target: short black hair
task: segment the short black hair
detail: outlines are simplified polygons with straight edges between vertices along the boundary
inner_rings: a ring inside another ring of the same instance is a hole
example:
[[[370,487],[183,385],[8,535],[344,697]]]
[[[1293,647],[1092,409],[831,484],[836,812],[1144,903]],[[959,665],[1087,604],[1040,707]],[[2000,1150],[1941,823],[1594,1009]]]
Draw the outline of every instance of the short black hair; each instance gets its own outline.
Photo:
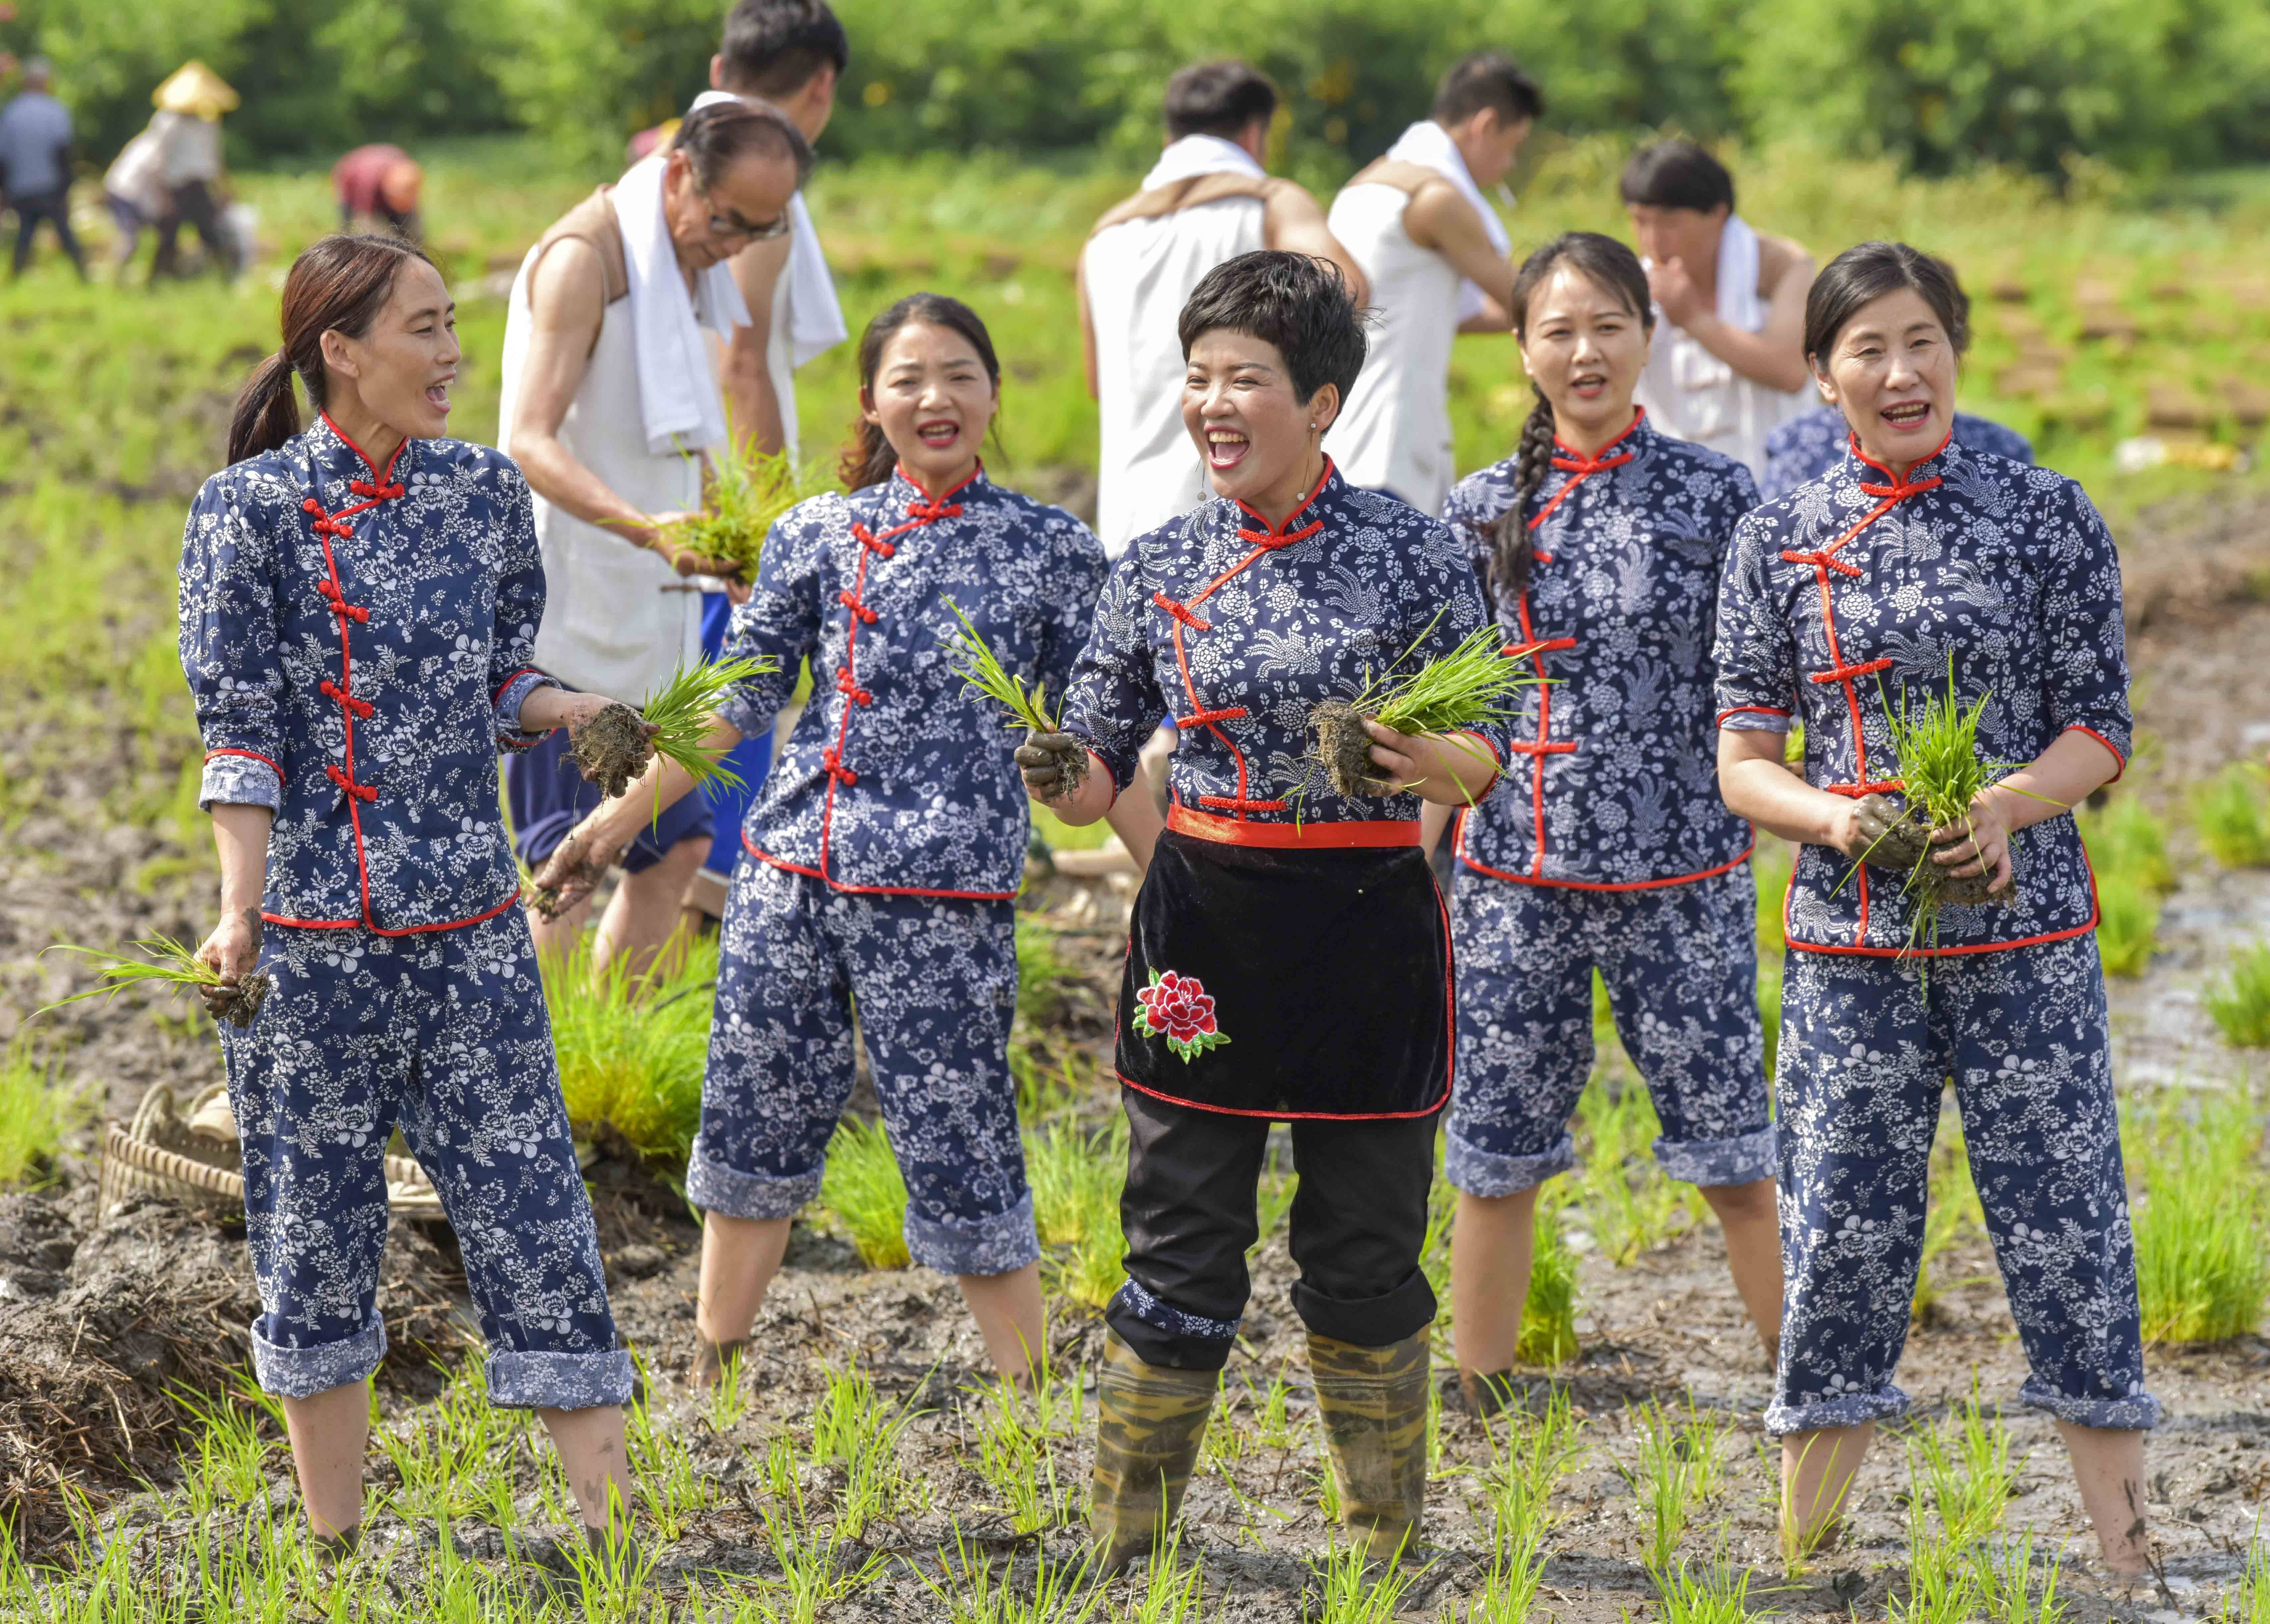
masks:
[[[1687,209],[1706,213],[1723,203],[1731,214],[1735,204],[1734,182],[1729,171],[1706,150],[1690,140],[1674,137],[1638,149],[1628,162],[1619,182],[1621,197],[1626,205]]]
[[[1282,355],[1298,398],[1307,402],[1327,382],[1336,385],[1344,403],[1360,372],[1368,350],[1363,317],[1339,269],[1328,259],[1283,250],[1257,250],[1228,260],[1209,271],[1195,287],[1179,315],[1178,334],[1185,359],[1197,340],[1209,330],[1228,330],[1268,342]]]
[[[1168,137],[1177,139],[1198,133],[1233,139],[1256,120],[1271,120],[1280,101],[1274,84],[1260,71],[1241,60],[1226,59],[1184,66],[1168,79],[1164,100],[1164,118]]]
[[[754,152],[784,158],[794,165],[799,189],[809,181],[816,160],[813,147],[787,115],[770,104],[738,99],[711,102],[694,110],[681,121],[671,141],[671,150],[686,153],[697,184],[706,189],[715,185],[726,168],[741,157]]]
[[[1429,117],[1446,126],[1461,123],[1484,109],[1495,109],[1505,122],[1538,120],[1545,111],[1545,100],[1539,87],[1512,57],[1501,51],[1487,50],[1470,54],[1453,65],[1439,80]]]
[[[720,48],[722,87],[738,93],[778,98],[790,96],[804,88],[821,68],[832,65],[840,78],[849,64],[849,45],[844,27],[824,0],[737,0],[726,15]]]
[[[1944,329],[1959,356],[1969,345],[1969,300],[1947,263],[1903,242],[1872,241],[1851,247],[1831,261],[1813,283],[1806,300],[1804,346],[1809,362],[1825,362],[1844,328],[1866,305],[1884,295],[1906,287],[1921,295]]]

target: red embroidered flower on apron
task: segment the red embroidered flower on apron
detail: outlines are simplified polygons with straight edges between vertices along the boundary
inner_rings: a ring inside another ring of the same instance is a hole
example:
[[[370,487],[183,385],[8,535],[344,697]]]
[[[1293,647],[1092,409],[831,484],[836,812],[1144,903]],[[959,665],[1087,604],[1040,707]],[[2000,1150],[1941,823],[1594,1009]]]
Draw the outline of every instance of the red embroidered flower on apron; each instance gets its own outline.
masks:
[[[1170,1049],[1186,1063],[1208,1049],[1231,1042],[1218,1030],[1214,1015],[1214,1000],[1197,978],[1154,970],[1150,984],[1136,992],[1140,1007],[1133,1021],[1139,1035],[1164,1035]]]

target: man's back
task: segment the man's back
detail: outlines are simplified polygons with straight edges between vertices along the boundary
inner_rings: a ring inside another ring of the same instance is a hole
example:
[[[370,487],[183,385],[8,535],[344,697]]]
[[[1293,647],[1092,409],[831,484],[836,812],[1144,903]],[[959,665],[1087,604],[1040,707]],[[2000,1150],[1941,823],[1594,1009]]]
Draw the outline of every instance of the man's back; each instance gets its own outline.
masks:
[[[1180,309],[1200,278],[1226,260],[1266,247],[1265,199],[1257,182],[1248,191],[1154,215],[1136,215],[1101,227],[1083,251],[1082,271],[1094,336],[1101,446],[1097,530],[1108,552],[1115,558],[1136,537],[1192,507],[1207,494],[1201,461],[1183,425],[1180,403],[1185,366],[1176,323]]]
[[[12,99],[0,113],[0,182],[10,192],[28,197],[44,196],[63,189],[67,180],[63,159],[73,136],[70,114],[61,101],[42,91],[26,90]]]

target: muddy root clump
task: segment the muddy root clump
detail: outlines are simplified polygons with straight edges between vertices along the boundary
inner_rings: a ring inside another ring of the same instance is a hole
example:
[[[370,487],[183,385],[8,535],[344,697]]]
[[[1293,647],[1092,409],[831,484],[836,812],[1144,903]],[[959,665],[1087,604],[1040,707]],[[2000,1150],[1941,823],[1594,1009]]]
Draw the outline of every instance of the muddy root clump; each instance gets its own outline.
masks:
[[[1930,827],[1926,820],[1911,808],[1888,824],[1868,850],[1866,859],[1870,864],[1918,877],[1918,890],[1930,893],[1939,906],[2014,906],[2016,891],[2014,883],[1999,893],[1988,891],[1989,875],[1949,878],[1931,858]],[[1866,798],[1889,811],[1888,804],[1873,796]]]
[[[219,1016],[241,1029],[250,1027],[273,985],[271,977],[264,972],[256,971],[241,979],[233,997],[217,1012]]]
[[[643,771],[651,753],[643,722],[638,712],[618,701],[606,707],[571,735],[571,755],[584,780],[599,784],[605,797],[619,797]]]
[[[1320,702],[1310,712],[1309,722],[1316,741],[1309,756],[1323,766],[1334,793],[1348,799],[1376,793],[1380,770],[1370,755],[1373,741],[1361,725],[1367,718],[1346,701],[1335,699]]]

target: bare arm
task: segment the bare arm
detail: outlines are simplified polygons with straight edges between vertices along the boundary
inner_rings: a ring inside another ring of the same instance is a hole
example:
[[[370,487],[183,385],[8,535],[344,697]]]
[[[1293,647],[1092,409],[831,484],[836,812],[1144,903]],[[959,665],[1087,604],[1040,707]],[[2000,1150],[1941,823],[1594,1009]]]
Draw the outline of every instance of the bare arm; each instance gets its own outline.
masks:
[[[1472,805],[1495,784],[1500,772],[1498,759],[1487,744],[1473,734],[1460,732],[1406,736],[1373,720],[1366,719],[1363,725],[1373,740],[1370,757],[1384,775],[1378,793],[1416,792],[1425,803],[1445,807]]]
[[[1403,216],[1405,229],[1416,245],[1442,254],[1464,278],[1475,283],[1494,303],[1500,319],[1495,327],[1484,328],[1478,317],[1462,326],[1461,331],[1509,330],[1516,270],[1510,257],[1497,252],[1473,206],[1446,181],[1431,181],[1413,195]]]
[[[533,874],[536,886],[556,893],[555,910],[570,907],[591,892],[618,856],[637,836],[640,828],[694,789],[694,779],[682,765],[657,752],[642,775],[620,797],[605,799],[573,828]],[[712,760],[722,759],[744,736],[733,726],[714,716],[701,745]]]
[[[1722,798],[1731,812],[1774,834],[1795,842],[1825,846],[1856,856],[1868,843],[1860,832],[1857,801],[1814,788],[1783,765],[1787,735],[1779,731],[1723,729],[1718,733],[1717,769]]]
[[[1339,268],[1359,308],[1369,301],[1369,281],[1350,251],[1330,232],[1324,210],[1305,189],[1287,183],[1273,188],[1265,209],[1265,240],[1268,248],[1328,259]]]
[[[240,982],[256,968],[263,934],[260,909],[273,814],[266,805],[216,803],[211,810],[221,877],[219,922],[195,955],[223,976],[226,987],[202,989],[201,996],[216,1013],[232,999]]]
[[[1147,872],[1164,822],[1147,785],[1139,777],[1132,792],[1118,797],[1106,815],[1106,819],[1142,871]]]
[[[1678,260],[1650,270],[1651,282],[1667,318],[1743,377],[1768,387],[1792,392],[1805,388],[1809,377],[1803,352],[1804,307],[1815,270],[1812,259],[1794,244],[1774,241],[1769,246],[1781,268],[1772,276],[1768,315],[1762,330],[1753,334],[1723,322],[1703,300]]]
[[[731,260],[733,275],[751,314],[752,325],[735,329],[727,345],[723,382],[736,438],[746,448],[775,454],[785,446],[784,416],[777,398],[768,360],[774,300],[789,261],[791,237],[753,241]]]

